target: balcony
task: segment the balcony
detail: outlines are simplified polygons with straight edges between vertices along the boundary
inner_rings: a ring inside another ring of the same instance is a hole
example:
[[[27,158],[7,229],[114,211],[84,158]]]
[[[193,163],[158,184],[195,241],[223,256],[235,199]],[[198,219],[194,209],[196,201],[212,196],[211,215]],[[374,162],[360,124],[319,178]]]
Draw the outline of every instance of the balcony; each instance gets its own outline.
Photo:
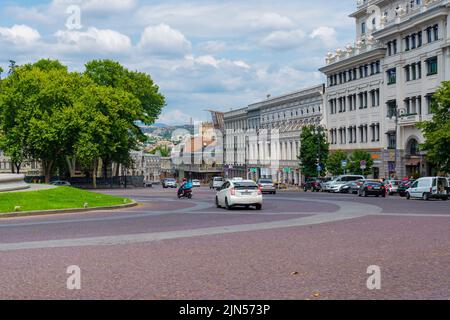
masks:
[[[422,121],[422,116],[416,113],[414,114],[405,114],[400,116],[398,120],[398,124],[401,126],[407,126],[414,125],[421,121]]]

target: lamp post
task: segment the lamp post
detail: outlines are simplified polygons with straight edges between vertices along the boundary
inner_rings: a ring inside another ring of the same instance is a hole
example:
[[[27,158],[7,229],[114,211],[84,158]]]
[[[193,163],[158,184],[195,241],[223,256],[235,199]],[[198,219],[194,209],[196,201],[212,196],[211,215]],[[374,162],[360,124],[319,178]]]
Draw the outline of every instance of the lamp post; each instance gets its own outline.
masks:
[[[321,153],[320,144],[320,139],[322,131],[322,127],[320,126],[316,126],[313,132],[314,134],[317,138],[317,168],[318,176],[320,179],[322,168],[321,170],[321,166],[320,151]]]

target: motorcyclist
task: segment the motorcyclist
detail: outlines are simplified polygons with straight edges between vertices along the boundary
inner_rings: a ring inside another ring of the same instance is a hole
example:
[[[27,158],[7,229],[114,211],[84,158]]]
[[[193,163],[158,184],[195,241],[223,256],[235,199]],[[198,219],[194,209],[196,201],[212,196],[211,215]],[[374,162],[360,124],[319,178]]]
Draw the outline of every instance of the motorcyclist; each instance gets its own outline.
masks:
[[[192,189],[189,186],[188,180],[185,178],[183,178],[183,182],[180,187],[178,191],[178,196],[184,195],[183,194],[186,189],[187,190]]]

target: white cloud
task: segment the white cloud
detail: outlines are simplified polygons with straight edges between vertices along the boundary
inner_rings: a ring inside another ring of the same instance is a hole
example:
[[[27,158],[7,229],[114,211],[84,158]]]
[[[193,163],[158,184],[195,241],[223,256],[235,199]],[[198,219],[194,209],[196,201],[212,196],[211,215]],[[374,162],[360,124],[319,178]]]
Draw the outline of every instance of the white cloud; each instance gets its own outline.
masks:
[[[192,116],[189,115],[179,109],[163,112],[163,114],[158,118],[157,122],[163,123],[169,125],[176,125],[189,123]],[[196,118],[192,118],[193,121],[198,121],[200,120]]]
[[[273,32],[261,40],[261,46],[274,50],[290,50],[299,47],[303,42],[305,38],[305,33],[301,30],[294,30],[290,31],[279,31]]]
[[[227,46],[225,42],[221,41],[211,40],[213,41],[207,41],[199,44],[198,46],[199,50],[200,50],[207,53],[217,53],[225,50],[226,48],[227,50]]]
[[[113,30],[106,29],[88,28],[88,31],[78,31],[60,30],[55,35],[59,44],[65,45],[67,49],[86,52],[99,52],[120,53],[125,53],[131,49],[132,45],[129,37]]]
[[[118,11],[129,10],[135,8],[137,4],[137,0],[87,0],[82,6],[83,10],[98,11]]]
[[[334,28],[323,26],[320,27],[315,29],[310,35],[311,38],[316,39],[316,38],[321,40],[327,48],[332,48],[338,45],[337,34],[336,30]]]
[[[15,25],[10,28],[6,28],[0,27],[0,39],[11,43],[17,45],[30,45],[37,42],[41,38],[40,33],[36,30],[28,26],[24,25]]]
[[[148,26],[142,34],[138,47],[144,51],[151,54],[162,55],[183,55],[190,51],[191,47],[191,43],[187,40],[183,34],[177,30],[173,29],[169,26],[165,24],[160,24],[156,26]]]

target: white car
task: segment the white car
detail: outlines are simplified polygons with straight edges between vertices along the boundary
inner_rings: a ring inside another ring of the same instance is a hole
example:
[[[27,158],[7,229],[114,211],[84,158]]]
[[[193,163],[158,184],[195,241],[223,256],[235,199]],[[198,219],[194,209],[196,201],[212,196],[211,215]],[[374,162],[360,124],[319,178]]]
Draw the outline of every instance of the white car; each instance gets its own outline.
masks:
[[[221,177],[215,177],[211,180],[210,185],[210,189],[216,189],[216,190],[220,188],[223,184],[224,183],[224,179]]]
[[[420,198],[424,200],[428,200],[432,198],[447,200],[450,196],[448,192],[449,188],[448,182],[447,178],[441,177],[424,177],[426,178],[421,178],[415,181],[406,192],[406,197],[408,200],[414,198]]]
[[[200,187],[201,185],[201,184],[200,180],[195,179],[191,181],[193,182],[192,183],[193,187]]]
[[[236,206],[242,206],[247,207],[254,206],[258,210],[262,210],[263,199],[262,192],[258,185],[254,181],[250,180],[241,180],[239,181],[231,180],[224,183],[218,191],[216,195],[216,206],[219,208],[224,207],[229,210]]]
[[[326,184],[327,186],[326,190],[329,192],[335,193],[339,193],[344,185],[350,182],[361,180],[364,180],[364,176],[358,175],[342,175],[335,178],[335,179],[331,181]]]

